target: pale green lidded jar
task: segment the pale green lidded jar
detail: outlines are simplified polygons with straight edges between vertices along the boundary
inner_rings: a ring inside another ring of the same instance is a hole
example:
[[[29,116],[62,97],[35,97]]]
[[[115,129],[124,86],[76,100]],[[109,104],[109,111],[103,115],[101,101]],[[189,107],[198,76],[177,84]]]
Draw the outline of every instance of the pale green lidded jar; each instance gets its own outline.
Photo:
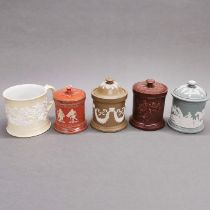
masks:
[[[205,107],[207,100],[208,102],[208,97],[206,92],[203,88],[198,85],[196,81],[191,80],[177,88],[172,92],[173,100],[170,117],[168,121],[168,124],[171,128],[180,132],[187,133],[196,133],[201,132],[204,128],[204,124],[203,120],[205,112]]]

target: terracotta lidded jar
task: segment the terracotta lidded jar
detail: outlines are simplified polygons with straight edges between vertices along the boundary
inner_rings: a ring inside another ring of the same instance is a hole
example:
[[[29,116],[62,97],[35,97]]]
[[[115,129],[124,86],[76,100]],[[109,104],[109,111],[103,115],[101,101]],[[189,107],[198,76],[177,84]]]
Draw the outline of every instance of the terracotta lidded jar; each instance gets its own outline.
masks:
[[[72,134],[84,131],[87,127],[87,122],[85,118],[85,103],[86,95],[84,91],[70,86],[61,89],[54,92],[53,97],[55,102],[56,114],[56,120],[54,126],[55,130],[62,133],[68,134]]]
[[[206,91],[201,87],[198,85],[196,81],[191,80],[186,84],[182,85],[174,90],[172,93],[173,98],[173,102],[171,110],[171,114],[170,117],[168,121],[168,125],[175,130],[185,133],[197,133],[203,130],[204,129],[204,125],[203,121],[205,108],[206,103],[208,99]]]
[[[167,86],[152,79],[147,79],[146,81],[138,82],[133,85],[133,114],[130,119],[130,122],[134,127],[145,130],[157,130],[163,128],[165,124],[163,117],[164,108],[165,104],[165,98],[167,94],[168,89]]]
[[[93,104],[93,117],[91,122],[91,126],[96,129],[103,132],[115,132],[119,131],[123,129],[127,126],[127,121],[125,118],[125,102],[127,98],[127,91],[121,87],[119,85],[117,82],[110,78],[108,78],[100,84],[99,87],[95,88],[92,92]]]

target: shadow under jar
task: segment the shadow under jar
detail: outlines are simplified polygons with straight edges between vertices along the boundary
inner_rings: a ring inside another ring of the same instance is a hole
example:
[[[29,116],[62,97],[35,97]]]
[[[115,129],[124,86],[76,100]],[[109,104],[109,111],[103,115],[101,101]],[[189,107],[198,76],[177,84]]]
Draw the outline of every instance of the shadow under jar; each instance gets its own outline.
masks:
[[[166,85],[159,83],[152,79],[147,79],[146,81],[138,82],[133,85],[133,114],[130,118],[130,124],[135,127],[139,129],[148,130],[157,130],[163,128],[165,124],[163,117],[164,108],[165,104],[165,98],[167,94],[168,89]]]
[[[70,86],[65,88],[55,91],[53,96],[54,96],[55,105],[56,119],[54,126],[55,130],[61,133],[70,134],[74,134],[80,132],[81,132],[87,129],[87,122],[85,118],[85,103],[86,95],[84,91],[80,89],[74,88]]]
[[[92,91],[93,105],[93,117],[91,122],[91,126],[96,129],[103,132],[116,132],[121,130],[127,127],[127,121],[125,118],[125,101],[127,97],[127,91],[119,86],[118,83],[110,78],[109,78],[102,82],[100,86],[96,88]]]

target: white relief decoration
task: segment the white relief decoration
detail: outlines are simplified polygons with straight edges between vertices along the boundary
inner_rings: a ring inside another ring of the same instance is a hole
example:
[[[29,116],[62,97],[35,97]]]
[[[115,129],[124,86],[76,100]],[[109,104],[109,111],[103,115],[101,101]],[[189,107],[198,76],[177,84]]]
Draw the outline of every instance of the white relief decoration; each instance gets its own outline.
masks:
[[[74,123],[78,122],[77,116],[77,112],[73,109],[72,108],[66,116],[69,118],[70,122],[70,123]]]
[[[114,117],[116,122],[119,123],[123,122],[123,121],[125,117],[124,112],[125,114],[125,107],[123,107],[120,109],[116,109],[112,107],[111,107],[108,109],[104,109],[100,110],[99,108],[95,108],[95,104],[93,104],[94,113],[97,121],[101,124],[105,124],[109,119],[110,114],[111,112],[114,113]]]
[[[59,123],[60,122],[65,123],[64,120],[65,115],[61,109],[60,109],[58,110],[57,111],[57,115]]]
[[[124,114],[125,110],[125,107],[121,108],[123,109],[118,109],[115,111],[114,109],[114,116],[115,120],[117,123],[121,123],[124,119],[125,118]]]
[[[35,105],[28,107],[24,107],[18,108],[20,107],[14,107],[6,106],[6,112],[8,120],[10,123],[15,125],[22,126],[26,126],[30,125],[35,121],[45,121],[47,117],[48,112],[47,108],[48,104],[47,101],[45,101],[41,103],[36,103]]]
[[[182,127],[189,128],[195,128],[201,126],[203,124],[204,108],[202,112],[197,112],[195,113],[195,117],[194,119],[192,115],[189,111],[188,114],[184,116],[180,108],[175,105],[173,105],[171,112],[171,117],[170,117],[172,122],[177,125]]]
[[[109,113],[107,109],[103,109],[101,112],[97,107],[96,109],[94,105],[94,110],[96,119],[100,124],[104,124],[108,121],[109,117]],[[101,117],[104,116],[106,117]]]

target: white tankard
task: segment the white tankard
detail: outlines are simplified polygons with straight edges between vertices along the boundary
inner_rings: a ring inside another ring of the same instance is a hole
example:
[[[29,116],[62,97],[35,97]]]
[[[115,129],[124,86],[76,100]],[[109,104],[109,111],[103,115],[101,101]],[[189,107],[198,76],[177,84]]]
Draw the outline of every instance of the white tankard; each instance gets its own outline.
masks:
[[[48,102],[47,95],[48,90],[55,91],[54,87],[47,85],[43,86],[34,84],[22,84],[24,85],[19,85],[11,87],[7,89],[3,92],[3,96],[5,100],[5,108],[8,122],[6,130],[10,135],[18,137],[30,137],[39,135],[47,131],[51,127],[51,123],[48,117],[48,113],[53,105],[53,101]]]

